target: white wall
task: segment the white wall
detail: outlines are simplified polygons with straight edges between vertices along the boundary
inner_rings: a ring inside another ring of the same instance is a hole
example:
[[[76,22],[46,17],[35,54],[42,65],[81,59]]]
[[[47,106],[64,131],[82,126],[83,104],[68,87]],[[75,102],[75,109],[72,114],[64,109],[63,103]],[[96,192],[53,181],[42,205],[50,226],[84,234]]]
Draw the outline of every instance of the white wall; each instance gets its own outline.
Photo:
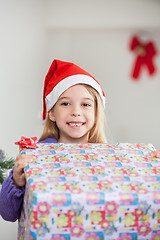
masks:
[[[27,136],[37,136],[41,130],[41,124],[37,117],[38,113],[41,109],[42,81],[43,81],[42,77],[47,69],[44,67],[45,49],[44,50],[45,42],[45,38],[43,22],[44,14],[44,10],[43,1],[23,1],[19,0],[11,1],[6,0],[4,1],[0,1],[0,107],[1,111],[0,116],[0,148],[5,150],[8,155],[15,157],[18,152],[18,147],[13,143],[18,140],[19,140],[22,135]],[[0,239],[11,240],[17,239],[17,223],[10,223],[3,221],[0,216]]]
[[[63,27],[68,28],[77,28],[82,27],[99,28],[103,27],[112,28],[122,28],[126,27],[131,28],[155,28],[160,26],[160,18],[159,14],[160,10],[160,5],[159,0],[104,0],[80,0],[82,1],[74,0],[67,0],[69,1],[61,0],[47,0],[48,6],[46,17],[46,24],[52,28],[59,28]]]
[[[41,125],[37,117],[38,113],[41,109],[41,102],[43,78],[46,70],[44,66],[45,52],[45,41],[44,24],[43,26],[44,18],[43,1],[10,1],[0,1],[0,22],[1,26],[0,49],[0,87],[1,91],[0,98],[1,120],[0,129],[1,134],[0,143],[0,148],[4,149],[9,154],[14,156],[17,153],[18,149],[14,144],[15,141],[19,140],[22,135],[27,136],[38,135]]]
[[[1,134],[0,143],[0,148],[5,150],[7,154],[14,157],[18,153],[18,148],[13,144],[23,136],[40,136],[42,129],[41,121],[38,118],[38,114],[42,109],[42,89],[44,78],[53,59],[57,58],[68,61],[73,61],[93,74],[101,83],[106,93],[107,99],[106,110],[106,114],[114,141],[125,142],[149,142],[158,148],[160,145],[160,132],[159,128],[160,116],[159,106],[160,102],[160,76],[159,72],[160,66],[160,56],[155,57],[155,61],[158,71],[156,75],[150,78],[147,73],[143,73],[140,81],[135,83],[130,77],[130,73],[134,58],[133,53],[129,51],[128,47],[130,38],[134,33],[138,33],[146,40],[153,39],[159,48],[160,38],[160,2],[155,0],[121,0],[117,1],[101,0],[83,0],[79,1],[71,0],[37,0],[33,1],[17,0],[0,0],[0,88],[1,92],[0,97],[0,107],[1,111],[0,130]],[[8,223],[0,219],[0,225],[1,239],[16,239],[17,227],[17,223]]]

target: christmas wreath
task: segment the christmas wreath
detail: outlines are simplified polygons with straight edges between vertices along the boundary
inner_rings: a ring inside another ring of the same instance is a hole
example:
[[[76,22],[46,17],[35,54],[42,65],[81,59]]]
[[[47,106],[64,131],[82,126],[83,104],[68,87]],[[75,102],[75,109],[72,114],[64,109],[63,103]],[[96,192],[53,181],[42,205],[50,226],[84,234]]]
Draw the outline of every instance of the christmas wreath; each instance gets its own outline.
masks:
[[[1,185],[7,176],[7,171],[5,171],[11,169],[14,165],[15,159],[11,158],[8,158],[4,153],[4,151],[0,150],[0,183]]]

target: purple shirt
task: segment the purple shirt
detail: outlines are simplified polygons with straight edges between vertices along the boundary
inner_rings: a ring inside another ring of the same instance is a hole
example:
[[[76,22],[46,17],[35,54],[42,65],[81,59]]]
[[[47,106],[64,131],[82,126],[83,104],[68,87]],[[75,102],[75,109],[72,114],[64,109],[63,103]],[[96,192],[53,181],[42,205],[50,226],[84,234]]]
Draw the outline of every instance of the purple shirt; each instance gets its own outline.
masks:
[[[13,222],[17,220],[20,216],[21,212],[21,209],[23,205],[23,200],[25,191],[25,187],[21,187],[17,188],[13,182],[13,168],[10,173],[8,178],[3,182],[0,194],[0,214],[4,220]],[[38,143],[57,143],[57,140],[54,138],[46,138],[46,139]]]

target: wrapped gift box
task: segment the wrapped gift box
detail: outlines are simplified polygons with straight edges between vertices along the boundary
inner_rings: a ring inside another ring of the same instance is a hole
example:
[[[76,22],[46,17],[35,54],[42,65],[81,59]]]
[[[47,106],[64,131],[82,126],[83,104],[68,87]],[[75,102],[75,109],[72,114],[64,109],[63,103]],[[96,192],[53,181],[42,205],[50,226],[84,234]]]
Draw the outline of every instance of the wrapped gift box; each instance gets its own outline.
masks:
[[[19,224],[18,239],[72,240],[74,239],[89,240],[101,240],[105,239],[109,240],[156,239],[160,239],[160,159],[155,158],[148,156],[149,152],[155,150],[151,144],[116,144],[112,145],[104,144],[46,144],[40,143],[37,149],[29,149],[22,151],[22,154],[36,155],[36,159],[26,167],[25,171],[26,179],[26,190],[23,208]]]

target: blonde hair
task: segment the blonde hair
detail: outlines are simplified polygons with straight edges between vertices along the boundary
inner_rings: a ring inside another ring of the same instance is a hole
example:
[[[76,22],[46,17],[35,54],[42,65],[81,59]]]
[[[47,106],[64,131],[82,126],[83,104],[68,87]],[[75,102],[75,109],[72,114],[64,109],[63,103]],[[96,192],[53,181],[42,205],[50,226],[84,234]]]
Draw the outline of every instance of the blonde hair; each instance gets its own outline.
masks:
[[[106,143],[106,140],[104,128],[104,109],[101,98],[98,92],[94,88],[89,85],[85,84],[81,84],[79,85],[83,85],[89,92],[92,96],[95,102],[95,121],[94,125],[90,131],[89,136],[88,142],[91,143]],[[59,135],[59,130],[56,124],[56,122],[51,121],[49,118],[48,113],[47,115],[43,132],[39,140],[40,141],[41,141],[49,137],[53,137],[57,139],[58,140],[60,136]]]

